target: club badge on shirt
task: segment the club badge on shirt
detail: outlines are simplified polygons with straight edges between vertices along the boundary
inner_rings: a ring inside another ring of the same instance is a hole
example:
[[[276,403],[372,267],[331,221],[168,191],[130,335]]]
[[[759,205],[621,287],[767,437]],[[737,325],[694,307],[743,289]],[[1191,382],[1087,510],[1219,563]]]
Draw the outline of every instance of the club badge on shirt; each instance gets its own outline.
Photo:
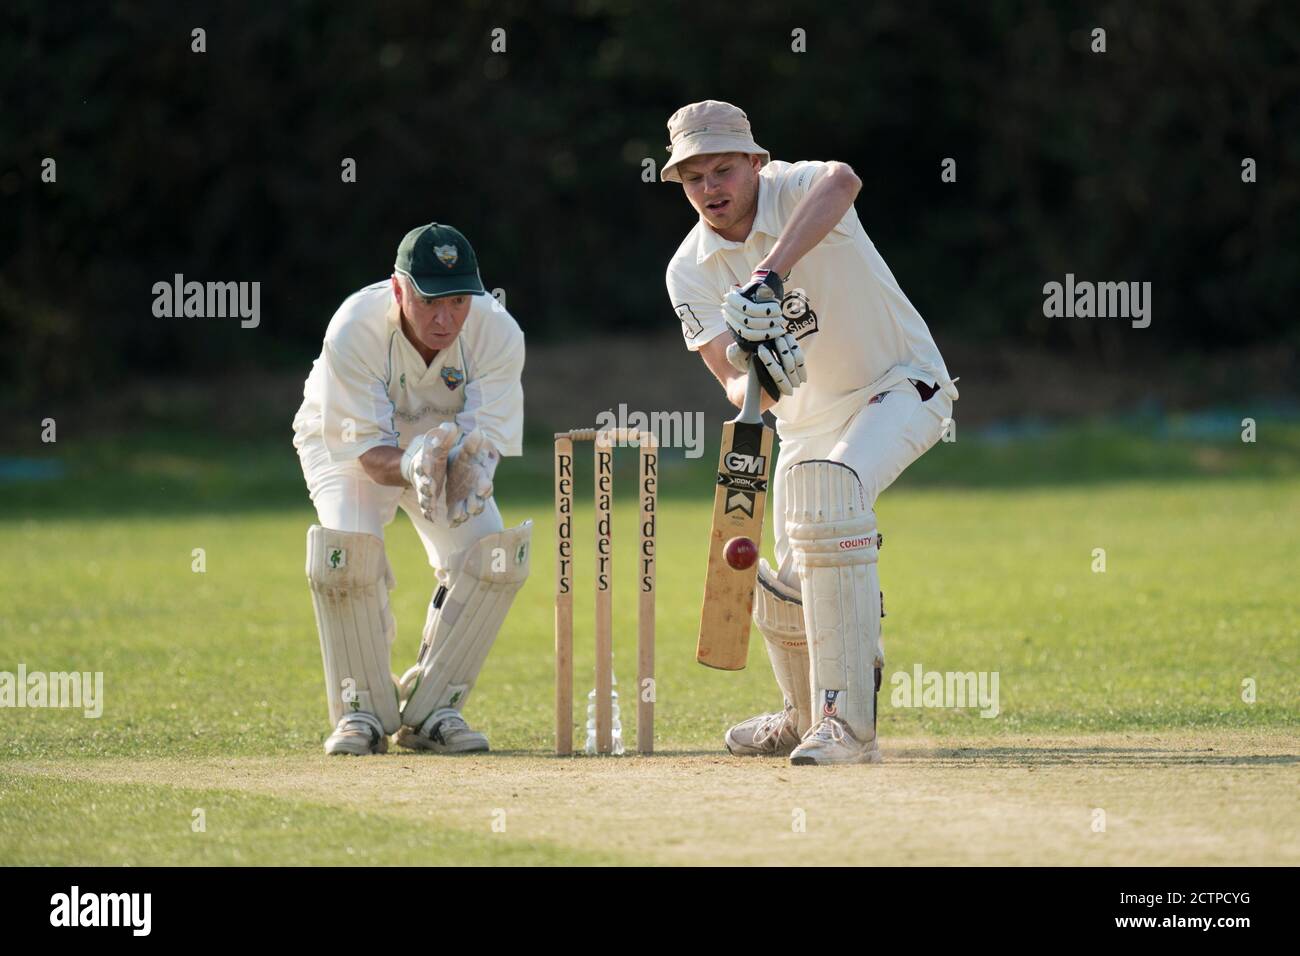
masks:
[[[465,381],[465,376],[462,370],[448,366],[441,370],[441,377],[448,389],[453,391],[461,385]]]
[[[694,339],[703,332],[703,325],[688,304],[683,303],[674,307],[676,313],[684,328],[687,338]]]

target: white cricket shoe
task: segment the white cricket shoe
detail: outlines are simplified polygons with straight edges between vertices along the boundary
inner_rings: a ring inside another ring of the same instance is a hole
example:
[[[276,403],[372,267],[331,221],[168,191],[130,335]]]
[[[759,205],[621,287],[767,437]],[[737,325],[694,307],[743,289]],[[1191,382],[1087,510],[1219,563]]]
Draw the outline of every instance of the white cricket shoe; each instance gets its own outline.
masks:
[[[793,707],[788,707],[781,712],[759,715],[744,721],[730,728],[725,735],[725,744],[730,753],[737,756],[772,756],[783,757],[788,755],[801,743],[797,728],[797,716]]]
[[[790,759],[792,765],[811,765],[881,763],[882,758],[877,739],[873,739],[865,744],[859,741],[841,720],[835,717],[823,717],[809,732],[791,754]]]
[[[355,755],[360,756],[386,753],[388,749],[388,739],[378,718],[374,715],[367,712],[353,712],[341,718],[335,730],[326,740],[324,746],[327,755]]]
[[[470,728],[460,713],[452,707],[438,709],[427,718],[419,729],[403,726],[396,736],[397,744],[406,748],[444,753],[486,752],[490,749],[485,735]]]

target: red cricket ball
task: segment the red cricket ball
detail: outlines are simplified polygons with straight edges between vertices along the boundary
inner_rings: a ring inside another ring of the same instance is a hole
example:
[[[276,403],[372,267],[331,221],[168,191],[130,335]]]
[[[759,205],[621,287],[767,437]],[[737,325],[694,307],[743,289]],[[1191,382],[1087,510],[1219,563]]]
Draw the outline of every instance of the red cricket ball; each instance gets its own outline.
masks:
[[[749,537],[739,536],[729,539],[724,546],[724,558],[730,567],[736,570],[744,570],[753,566],[758,559],[759,553],[756,543]]]

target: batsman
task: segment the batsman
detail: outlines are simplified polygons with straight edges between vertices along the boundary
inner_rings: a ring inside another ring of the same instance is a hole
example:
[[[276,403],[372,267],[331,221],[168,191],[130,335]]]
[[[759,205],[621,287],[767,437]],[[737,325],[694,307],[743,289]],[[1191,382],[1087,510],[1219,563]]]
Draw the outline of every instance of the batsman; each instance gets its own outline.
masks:
[[[306,571],[319,631],[331,732],[325,742],[325,753],[363,755],[387,752],[390,734],[403,747],[442,753],[488,750],[487,737],[469,726],[461,713],[513,600],[528,574],[531,521],[506,530],[493,496],[494,473],[501,456],[521,454],[523,334],[509,313],[484,291],[474,250],[458,230],[435,222],[409,231],[398,247],[393,275],[347,297],[329,323],[321,353],[305,383],[303,402],[294,421],[294,442],[319,523],[308,529]],[[398,680],[389,669],[396,628],[388,597],[397,582],[385,550],[384,533],[399,507],[409,515],[437,578],[416,662]]]
[[[709,100],[684,106],[668,120],[670,158],[661,179],[679,183],[698,218],[667,268],[666,285],[688,349],[698,352],[736,406],[743,405],[751,363],[763,388],[761,408],[774,414],[780,450],[771,488],[776,568],[760,559],[752,605],[784,703],[780,711],[747,719],[726,731],[725,744],[732,755],[789,756],[793,765],[880,762],[875,713],[883,663],[881,620],[884,613],[877,569],[881,540],[874,511],[877,498],[907,466],[940,440],[958,394],[928,328],[871,242],[853,206],[863,183],[844,162],[776,162],[755,142],[746,113],[730,103]]]

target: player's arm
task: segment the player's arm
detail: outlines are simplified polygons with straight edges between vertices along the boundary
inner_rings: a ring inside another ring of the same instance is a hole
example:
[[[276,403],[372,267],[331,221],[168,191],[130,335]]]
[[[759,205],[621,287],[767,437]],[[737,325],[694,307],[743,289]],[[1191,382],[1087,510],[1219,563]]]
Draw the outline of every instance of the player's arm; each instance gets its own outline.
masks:
[[[393,422],[393,409],[384,376],[372,360],[382,344],[357,323],[339,322],[337,316],[327,333],[322,352],[324,379],[322,403],[322,433],[325,446],[333,462],[358,460],[367,476],[378,484],[400,487],[407,485],[400,468],[403,452],[397,445],[397,434]]]
[[[482,321],[470,349],[471,375],[465,386],[465,408],[457,416],[456,422],[466,436],[480,429],[492,447],[502,456],[518,456],[522,451],[523,415],[522,375],[525,359],[525,344],[523,332],[508,311],[494,302],[469,321]]]
[[[675,257],[666,276],[668,292],[682,326],[687,347],[702,354],[707,365],[725,389],[732,403],[742,407],[751,356],[757,366],[759,382],[766,396],[762,403],[764,411],[805,380],[803,356],[792,336],[784,331],[785,322],[780,310],[780,278],[773,274],[753,281],[746,288],[734,287],[719,304],[716,289],[712,290]]]
[[[367,475],[378,484],[405,488],[409,483],[401,474],[401,464],[404,452],[401,448],[385,445],[371,448],[361,455],[359,460]]]
[[[725,332],[711,340],[699,348],[698,352],[725,390],[729,401],[738,408],[743,406],[747,383],[747,376],[732,365],[727,356],[727,348],[734,340],[730,332]],[[766,412],[776,401],[765,390],[761,396],[760,409]]]
[[[847,164],[833,161],[827,163],[825,170],[798,203],[769,254],[757,265],[756,269],[767,269],[786,277],[798,262],[824,239],[851,208],[862,186],[861,180]]]
[[[472,372],[465,386],[465,406],[455,422],[464,434],[447,459],[446,499],[450,524],[454,527],[483,512],[494,496],[494,473],[503,455],[518,455],[522,452],[523,396],[521,381],[525,355],[524,335],[508,311],[486,296],[483,301],[492,303],[489,308],[479,308],[470,321],[475,322],[468,360]]]

